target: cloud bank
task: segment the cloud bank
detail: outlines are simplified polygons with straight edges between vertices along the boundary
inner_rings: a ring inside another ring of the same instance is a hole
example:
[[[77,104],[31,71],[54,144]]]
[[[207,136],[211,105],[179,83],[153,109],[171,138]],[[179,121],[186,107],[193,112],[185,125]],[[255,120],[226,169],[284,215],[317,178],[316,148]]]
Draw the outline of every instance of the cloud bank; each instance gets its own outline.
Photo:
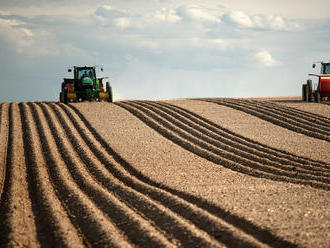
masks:
[[[115,1],[104,3],[104,1],[62,1],[62,8],[50,1],[11,4],[5,1],[0,10],[0,24],[1,66],[4,72],[0,81],[0,101],[51,100],[57,100],[62,78],[70,76],[65,72],[69,65],[103,64],[110,77],[117,96],[123,99],[141,98],[150,99],[185,97],[299,95],[301,84],[309,70],[311,61],[330,58],[327,48],[330,38],[326,31],[329,27],[329,19],[316,20],[291,18],[277,13],[253,13],[216,4],[212,1],[184,1],[180,2],[166,1]],[[268,75],[273,75],[266,86],[264,79]]]

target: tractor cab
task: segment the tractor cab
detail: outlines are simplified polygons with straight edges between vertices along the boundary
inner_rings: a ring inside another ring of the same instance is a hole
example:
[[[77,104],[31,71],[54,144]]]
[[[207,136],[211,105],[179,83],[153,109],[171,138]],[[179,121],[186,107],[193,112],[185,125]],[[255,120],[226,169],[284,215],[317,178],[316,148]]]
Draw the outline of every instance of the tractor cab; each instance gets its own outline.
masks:
[[[96,88],[98,88],[96,84],[97,82],[95,67],[90,67],[84,66],[86,67],[74,67],[74,75],[75,87],[77,91],[84,91],[89,88],[91,89]]]
[[[330,74],[330,63],[321,63],[321,73],[319,74]]]
[[[95,80],[96,78],[95,67],[74,67],[74,78],[80,80],[84,78],[84,77],[88,77]],[[69,72],[71,72],[71,69],[69,69]]]
[[[327,63],[323,62],[318,62],[322,65],[321,66],[320,74],[330,74],[330,62]],[[315,62],[313,65],[313,68],[317,67],[316,66]]]

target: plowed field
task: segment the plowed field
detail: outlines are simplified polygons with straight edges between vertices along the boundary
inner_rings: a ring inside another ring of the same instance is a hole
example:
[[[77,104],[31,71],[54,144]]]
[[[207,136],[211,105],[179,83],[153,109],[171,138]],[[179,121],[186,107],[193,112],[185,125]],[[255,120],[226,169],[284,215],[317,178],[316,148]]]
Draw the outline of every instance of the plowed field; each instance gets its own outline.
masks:
[[[207,99],[160,101],[122,101],[114,103],[83,103],[66,105],[53,102],[5,103],[0,104],[0,193],[1,197],[0,214],[0,247],[330,247],[330,106],[325,104],[306,104],[296,100],[274,99]]]

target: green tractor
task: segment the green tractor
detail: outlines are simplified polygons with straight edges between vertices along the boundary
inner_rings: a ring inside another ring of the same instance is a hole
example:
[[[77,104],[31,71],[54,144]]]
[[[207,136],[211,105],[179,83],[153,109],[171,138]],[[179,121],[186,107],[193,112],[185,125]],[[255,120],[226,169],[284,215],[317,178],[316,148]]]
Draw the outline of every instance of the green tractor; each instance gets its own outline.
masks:
[[[97,78],[96,75],[96,67],[94,66],[90,67],[86,66],[83,67],[75,66],[73,68],[74,78],[64,78],[61,89],[60,96],[60,102],[67,103],[71,102],[92,101],[104,101],[113,102],[113,98],[112,89],[108,81],[104,86],[104,79],[107,79],[109,77]],[[72,69],[68,69],[68,72],[72,72]],[[103,68],[100,69],[103,71]]]

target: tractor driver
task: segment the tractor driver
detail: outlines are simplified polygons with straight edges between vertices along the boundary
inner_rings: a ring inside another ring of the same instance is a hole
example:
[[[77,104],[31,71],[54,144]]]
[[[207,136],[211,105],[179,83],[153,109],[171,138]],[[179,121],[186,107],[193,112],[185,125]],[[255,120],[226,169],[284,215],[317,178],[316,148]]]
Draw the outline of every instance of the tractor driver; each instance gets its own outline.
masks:
[[[88,74],[86,70],[85,69],[83,76],[80,78],[83,78],[88,77]]]

